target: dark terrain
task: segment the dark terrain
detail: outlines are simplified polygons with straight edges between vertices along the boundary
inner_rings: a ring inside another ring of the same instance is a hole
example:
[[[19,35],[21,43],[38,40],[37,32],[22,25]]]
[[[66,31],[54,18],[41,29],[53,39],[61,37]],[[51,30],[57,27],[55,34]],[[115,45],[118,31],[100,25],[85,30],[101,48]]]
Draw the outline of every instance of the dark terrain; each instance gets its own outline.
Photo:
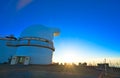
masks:
[[[104,71],[96,69],[96,67],[85,66],[85,67],[78,66],[74,66],[70,65],[72,66],[66,65],[67,66],[59,65],[30,65],[26,66],[22,65],[13,65],[1,64],[0,67],[0,78],[120,78],[120,68],[110,68],[107,70],[107,74],[105,77],[104,73],[105,75]]]

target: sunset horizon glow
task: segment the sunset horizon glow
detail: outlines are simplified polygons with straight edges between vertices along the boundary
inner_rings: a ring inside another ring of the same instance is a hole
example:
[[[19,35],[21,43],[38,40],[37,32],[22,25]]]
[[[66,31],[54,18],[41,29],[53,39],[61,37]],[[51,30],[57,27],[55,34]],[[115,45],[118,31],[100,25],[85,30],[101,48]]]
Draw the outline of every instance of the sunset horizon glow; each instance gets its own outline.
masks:
[[[120,67],[120,59],[119,55],[118,57],[112,57],[112,54],[110,54],[111,52],[109,53],[110,50],[106,49],[96,45],[88,43],[86,43],[83,41],[77,40],[73,40],[75,41],[68,39],[70,40],[67,40],[63,39],[62,42],[58,43],[60,44],[55,44],[57,48],[56,49],[55,53],[52,55],[54,55],[53,60],[53,62],[64,63],[62,64],[66,63],[70,64],[74,63],[78,65],[80,63],[88,63],[88,65],[97,65],[97,63],[105,63],[104,61],[106,58],[106,63],[109,63],[110,66],[115,66]],[[57,55],[57,53],[60,53],[61,51],[61,55]],[[98,53],[99,52],[99,53],[96,57],[95,54],[96,53]],[[104,54],[105,53],[107,52],[109,54]],[[102,52],[100,53],[100,50]],[[101,53],[102,53],[103,53],[102,55]]]

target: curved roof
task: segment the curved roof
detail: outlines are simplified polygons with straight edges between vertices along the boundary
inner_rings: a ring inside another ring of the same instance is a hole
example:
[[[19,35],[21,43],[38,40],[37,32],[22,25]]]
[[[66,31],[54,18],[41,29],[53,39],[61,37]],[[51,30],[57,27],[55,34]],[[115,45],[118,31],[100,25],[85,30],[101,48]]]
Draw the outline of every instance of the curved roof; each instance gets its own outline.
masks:
[[[55,36],[59,35],[59,31],[60,33],[59,29],[55,28],[51,28],[41,25],[33,25],[28,27],[24,30],[23,30],[20,36],[21,37],[39,37],[44,38],[50,40],[54,39],[53,38],[53,36]]]

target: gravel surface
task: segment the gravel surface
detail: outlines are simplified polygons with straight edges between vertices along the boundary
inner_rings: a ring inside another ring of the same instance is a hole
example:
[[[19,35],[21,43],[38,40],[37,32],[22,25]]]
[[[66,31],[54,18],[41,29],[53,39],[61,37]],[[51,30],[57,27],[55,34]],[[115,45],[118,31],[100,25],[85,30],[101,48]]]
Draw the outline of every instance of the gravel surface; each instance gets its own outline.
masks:
[[[13,66],[9,65],[0,65],[0,78],[120,78],[120,72],[117,72],[113,74],[110,77],[109,72],[108,74],[109,76],[107,77],[102,77],[103,73],[102,75],[102,71],[96,70],[95,68],[81,67],[77,66],[71,67],[67,66],[69,67],[65,66],[51,66],[35,65],[31,65],[27,66],[21,65],[17,65]],[[111,71],[110,74],[112,73]]]

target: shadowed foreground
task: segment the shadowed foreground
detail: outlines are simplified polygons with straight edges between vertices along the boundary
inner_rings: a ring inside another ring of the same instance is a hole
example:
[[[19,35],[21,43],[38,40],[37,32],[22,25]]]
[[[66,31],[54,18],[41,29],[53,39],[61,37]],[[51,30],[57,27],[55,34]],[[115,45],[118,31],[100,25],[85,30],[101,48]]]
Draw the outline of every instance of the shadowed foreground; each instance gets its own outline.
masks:
[[[107,77],[103,77],[104,73],[102,71],[98,70],[94,67],[88,67],[72,66],[59,66],[55,65],[57,66],[51,65],[46,66],[42,65],[28,65],[30,66],[18,65],[13,66],[9,65],[0,65],[0,78],[120,78],[120,71],[114,72],[113,71],[111,72],[108,71]]]

